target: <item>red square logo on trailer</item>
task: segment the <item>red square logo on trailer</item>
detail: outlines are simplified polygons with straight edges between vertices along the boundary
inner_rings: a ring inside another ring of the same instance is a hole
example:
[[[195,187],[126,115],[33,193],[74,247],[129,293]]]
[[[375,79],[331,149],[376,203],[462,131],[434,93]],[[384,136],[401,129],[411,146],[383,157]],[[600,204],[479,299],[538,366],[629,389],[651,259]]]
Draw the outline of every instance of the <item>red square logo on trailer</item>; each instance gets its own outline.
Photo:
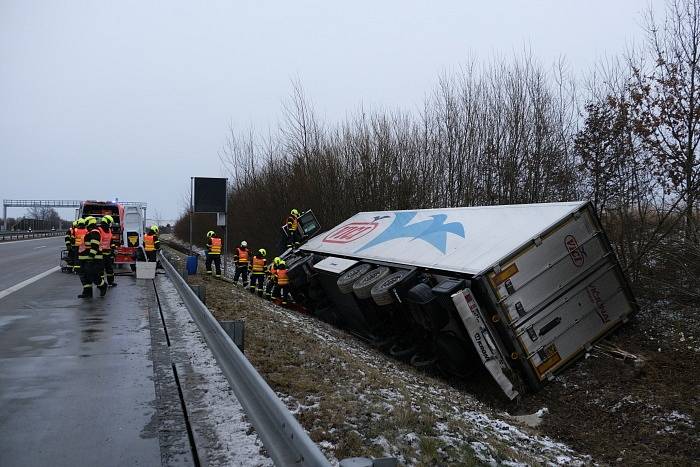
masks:
[[[340,227],[326,235],[322,241],[326,243],[349,243],[365,236],[376,229],[380,225],[376,222],[353,222]]]
[[[576,239],[573,235],[567,235],[565,238],[565,245],[569,253],[569,255],[573,263],[576,267],[580,267],[584,264],[585,258],[585,252],[582,246],[579,245]]]

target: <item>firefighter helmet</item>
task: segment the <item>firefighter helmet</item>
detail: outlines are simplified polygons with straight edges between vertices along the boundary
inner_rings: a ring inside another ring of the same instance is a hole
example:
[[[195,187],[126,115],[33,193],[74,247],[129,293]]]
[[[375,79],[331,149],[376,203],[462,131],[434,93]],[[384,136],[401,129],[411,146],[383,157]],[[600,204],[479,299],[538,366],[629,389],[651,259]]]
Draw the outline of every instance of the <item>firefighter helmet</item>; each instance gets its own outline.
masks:
[[[79,218],[76,222],[78,226],[84,226],[86,222],[85,219],[81,218]]]
[[[92,216],[88,216],[85,220],[88,227],[96,224],[96,218]]]
[[[262,249],[259,249],[259,252],[261,256],[265,257],[267,252],[266,251],[264,248],[260,248]]]
[[[243,247],[247,247],[247,243],[244,239],[244,241],[241,241],[240,246]]]
[[[77,220],[72,222],[72,226],[75,227],[78,225],[78,221]]]
[[[292,209],[291,211],[291,215],[295,216],[299,216],[299,211],[296,209]]]
[[[213,236],[216,233],[213,231],[208,231],[206,235],[208,238]]]
[[[282,261],[280,257],[275,257],[273,261],[273,262],[275,265],[279,265]]]
[[[156,225],[152,225],[151,227],[151,231],[152,230],[157,233],[159,232],[159,227]]]
[[[104,215],[102,219],[107,221],[110,224],[112,224],[114,221],[113,217],[110,215]]]

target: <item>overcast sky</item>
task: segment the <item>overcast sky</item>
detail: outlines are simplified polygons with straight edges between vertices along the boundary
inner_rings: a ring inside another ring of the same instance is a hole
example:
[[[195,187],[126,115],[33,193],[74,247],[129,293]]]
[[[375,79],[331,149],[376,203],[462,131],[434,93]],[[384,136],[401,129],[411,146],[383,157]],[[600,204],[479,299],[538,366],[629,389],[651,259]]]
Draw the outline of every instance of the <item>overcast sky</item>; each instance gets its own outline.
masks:
[[[150,215],[157,209],[165,219],[178,217],[191,176],[223,176],[216,151],[223,145],[229,121],[237,128],[275,129],[280,118],[280,102],[290,94],[290,81],[298,78],[322,117],[335,121],[359,106],[415,109],[435,84],[440,73],[458,68],[470,56],[485,60],[495,55],[510,55],[527,47],[546,65],[564,56],[573,71],[584,72],[603,56],[616,56],[642,37],[640,13],[648,3],[641,0],[359,1],[122,1],[60,1],[0,0],[0,198],[119,199],[149,202]],[[8,215],[22,214],[15,208]],[[660,0],[653,5],[663,10]]]

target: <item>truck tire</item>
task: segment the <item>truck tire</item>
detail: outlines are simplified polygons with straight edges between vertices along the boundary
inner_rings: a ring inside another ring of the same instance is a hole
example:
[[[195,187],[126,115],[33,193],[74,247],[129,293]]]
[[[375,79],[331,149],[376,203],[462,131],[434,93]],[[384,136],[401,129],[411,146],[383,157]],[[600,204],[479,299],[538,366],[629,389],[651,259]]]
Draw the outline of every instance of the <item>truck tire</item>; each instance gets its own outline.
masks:
[[[350,294],[353,290],[353,283],[362,276],[369,271],[372,267],[370,264],[364,263],[355,266],[344,273],[338,278],[337,283],[338,288],[342,294]]]
[[[371,295],[375,303],[380,306],[392,304],[395,300],[392,290],[394,286],[400,282],[412,272],[409,270],[400,270],[385,277],[384,279],[377,282],[371,290]]]
[[[390,268],[382,266],[366,273],[356,281],[353,284],[352,289],[357,298],[362,299],[366,299],[371,297],[371,293],[372,287],[391,273]]]

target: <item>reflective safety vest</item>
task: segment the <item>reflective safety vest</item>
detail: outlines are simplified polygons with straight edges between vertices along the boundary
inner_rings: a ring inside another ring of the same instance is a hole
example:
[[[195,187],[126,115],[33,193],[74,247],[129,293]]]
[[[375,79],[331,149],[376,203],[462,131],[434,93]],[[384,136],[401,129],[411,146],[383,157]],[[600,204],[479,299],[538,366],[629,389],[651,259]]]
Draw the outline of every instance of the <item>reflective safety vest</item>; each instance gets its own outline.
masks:
[[[255,274],[264,274],[266,259],[262,257],[254,256],[253,255],[252,264],[252,273]]]
[[[277,280],[277,284],[280,286],[285,286],[289,284],[289,279],[287,275],[287,270],[285,269],[277,269],[276,272]]]
[[[100,247],[101,251],[106,252],[111,252],[112,234],[111,230],[107,229],[107,232],[100,227]]]
[[[80,253],[84,251],[88,248],[84,243],[84,238],[88,231],[86,228],[76,228],[74,232],[74,236],[75,240],[74,243],[78,248]]]
[[[146,252],[154,251],[156,250],[155,245],[155,235],[149,234],[145,234],[144,237],[144,248]]]
[[[217,237],[211,237],[210,239],[211,243],[209,251],[210,254],[215,255],[220,255],[222,250],[222,239]]]
[[[248,263],[249,261],[249,254],[247,249],[238,247],[237,250],[238,262],[241,263]]]

